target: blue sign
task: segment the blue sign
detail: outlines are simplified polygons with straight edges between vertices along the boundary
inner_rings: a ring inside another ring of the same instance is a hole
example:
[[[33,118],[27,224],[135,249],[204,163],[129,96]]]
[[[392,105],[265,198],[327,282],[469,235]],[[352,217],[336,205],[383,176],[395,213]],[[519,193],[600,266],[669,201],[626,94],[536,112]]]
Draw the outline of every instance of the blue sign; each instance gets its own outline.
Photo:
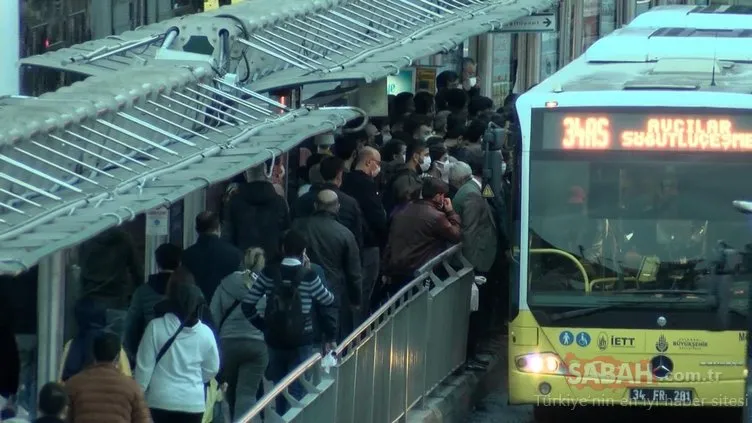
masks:
[[[581,332],[577,334],[577,339],[576,337],[577,344],[581,347],[585,347],[589,345],[591,341],[591,338],[589,334],[585,332]]]
[[[387,95],[395,95],[404,92],[414,93],[415,89],[415,70],[411,68],[400,70],[399,75],[391,75],[387,76]]]
[[[560,333],[559,338],[560,343],[565,346],[571,345],[573,343],[574,339],[572,332],[568,331],[564,331]]]

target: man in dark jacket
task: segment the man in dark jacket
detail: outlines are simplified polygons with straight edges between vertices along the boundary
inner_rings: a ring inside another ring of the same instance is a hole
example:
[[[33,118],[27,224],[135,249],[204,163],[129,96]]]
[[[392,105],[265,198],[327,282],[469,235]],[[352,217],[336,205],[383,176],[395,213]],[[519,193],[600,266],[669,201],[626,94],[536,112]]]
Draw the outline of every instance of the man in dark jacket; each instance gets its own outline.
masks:
[[[382,292],[382,297],[392,295],[415,277],[415,273],[421,266],[453,244],[460,242],[460,232],[461,224],[459,216],[454,210],[448,195],[449,190],[447,184],[437,178],[427,178],[423,181],[422,192],[422,199],[408,204],[403,211],[395,216],[389,231],[389,240],[384,254],[383,273],[388,278],[388,284]]]
[[[242,252],[254,246],[263,248],[267,260],[274,260],[279,254],[279,246],[284,232],[289,228],[290,222],[289,210],[286,201],[275,190],[274,186],[267,176],[265,170],[271,163],[250,169],[246,174],[247,182],[231,187],[224,213],[224,219],[223,236]]]
[[[327,157],[321,161],[319,170],[325,183],[312,185],[311,189],[297,200],[293,209],[294,214],[294,218],[302,218],[311,216],[316,211],[314,206],[315,200],[319,192],[323,190],[333,190],[339,199],[339,203],[341,207],[337,216],[337,221],[346,227],[353,235],[358,246],[361,246],[363,241],[363,215],[357,201],[339,189],[343,181],[345,170],[345,163],[341,158],[335,157]]]
[[[15,335],[15,329],[12,303],[8,297],[6,292],[0,292],[0,364],[0,396],[6,398],[12,399],[17,393],[19,387],[21,367],[21,361],[18,347]]]
[[[390,218],[408,202],[418,198],[421,187],[420,177],[421,173],[428,171],[431,163],[427,145],[421,140],[414,140],[407,144],[406,153],[406,160],[404,164],[396,166],[393,170],[391,179],[387,181],[384,191],[384,206],[388,216]]]
[[[231,244],[224,240],[220,239],[220,222],[218,216],[212,212],[206,211],[198,214],[196,218],[196,230],[198,234],[198,239],[195,244],[185,250],[182,261],[195,279],[197,285],[202,291],[204,298],[211,298],[223,278],[240,268],[242,257],[241,252]]]
[[[146,284],[139,287],[134,294],[127,314],[124,326],[124,337],[123,346],[130,357],[135,357],[144,331],[149,322],[155,317],[154,309],[157,304],[166,299],[166,293],[168,282],[173,273],[181,265],[182,248],[169,243],[159,245],[155,252],[155,258],[158,270],[155,274],[150,275]]]
[[[368,304],[379,273],[380,255],[380,250],[386,244],[387,226],[387,217],[374,178],[379,174],[381,166],[381,157],[379,151],[371,147],[364,147],[359,154],[355,170],[346,175],[342,186],[342,190],[356,199],[363,213],[365,223],[363,247],[361,251],[363,279],[362,294],[364,304]],[[361,316],[361,320],[366,318],[369,310],[363,306]]]
[[[359,249],[354,237],[350,231],[336,220],[340,205],[337,195],[333,190],[324,189],[317,194],[315,206],[316,212],[309,217],[298,219],[293,222],[292,229],[300,232],[306,240],[308,247],[308,251],[311,262],[319,264],[324,268],[329,285],[339,306],[339,314],[338,341],[342,341],[354,328],[353,313],[360,306],[361,296],[360,288],[362,276]]]

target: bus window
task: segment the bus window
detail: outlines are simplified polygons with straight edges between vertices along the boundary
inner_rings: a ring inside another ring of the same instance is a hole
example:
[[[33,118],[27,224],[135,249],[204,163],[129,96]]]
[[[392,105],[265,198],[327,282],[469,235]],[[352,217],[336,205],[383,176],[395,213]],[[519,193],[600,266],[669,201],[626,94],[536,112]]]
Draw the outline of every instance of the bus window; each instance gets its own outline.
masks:
[[[535,293],[565,292],[577,296],[584,296],[586,280],[610,278],[611,283],[593,285],[593,295],[603,295],[606,290],[620,290],[624,296],[635,289],[713,290],[717,275],[722,274],[733,278],[734,294],[742,294],[752,275],[746,258],[752,227],[745,216],[739,214],[730,206],[733,199],[749,197],[748,181],[752,172],[747,164],[711,159],[662,160],[616,154],[591,160],[574,160],[569,153],[566,160],[557,160],[548,154],[545,160],[531,160],[530,201],[530,296],[534,303]],[[628,282],[618,287],[613,282],[618,279]],[[556,254],[540,252],[555,249]]]

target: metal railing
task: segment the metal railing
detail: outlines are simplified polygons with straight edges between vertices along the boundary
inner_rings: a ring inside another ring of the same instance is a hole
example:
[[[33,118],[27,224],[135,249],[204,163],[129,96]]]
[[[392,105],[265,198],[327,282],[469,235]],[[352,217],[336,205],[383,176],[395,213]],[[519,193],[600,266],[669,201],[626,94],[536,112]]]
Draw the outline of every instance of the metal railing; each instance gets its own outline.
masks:
[[[334,353],[338,362],[327,374],[322,367],[322,355],[317,353],[299,366],[262,398],[245,415],[238,419],[237,423],[255,423],[263,412],[265,422],[282,422],[381,423],[392,422],[407,414],[412,408],[425,405],[426,398],[442,381],[464,364],[470,309],[471,286],[474,280],[474,269],[461,253],[461,244],[448,249],[427,263],[416,272],[418,276],[403,288],[344,340]],[[296,380],[304,387],[305,395],[299,400],[290,395],[289,388]],[[273,407],[281,394],[291,407],[280,416]]]

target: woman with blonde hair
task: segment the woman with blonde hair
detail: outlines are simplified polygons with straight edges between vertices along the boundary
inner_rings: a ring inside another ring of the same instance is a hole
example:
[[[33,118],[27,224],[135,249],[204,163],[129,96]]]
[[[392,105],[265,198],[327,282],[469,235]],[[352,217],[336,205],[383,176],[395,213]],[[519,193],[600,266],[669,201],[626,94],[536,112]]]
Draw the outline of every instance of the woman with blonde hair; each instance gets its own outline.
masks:
[[[227,401],[233,418],[254,406],[257,389],[261,381],[268,362],[268,355],[263,333],[251,324],[243,309],[243,305],[248,302],[250,288],[255,282],[258,274],[265,266],[265,256],[262,248],[250,248],[244,253],[243,268],[229,275],[223,279],[214,294],[210,306],[211,313],[217,326],[217,333],[219,333],[222,359],[222,373],[227,386]],[[259,314],[263,314],[265,304],[256,308]],[[238,377],[243,369],[243,378]]]

